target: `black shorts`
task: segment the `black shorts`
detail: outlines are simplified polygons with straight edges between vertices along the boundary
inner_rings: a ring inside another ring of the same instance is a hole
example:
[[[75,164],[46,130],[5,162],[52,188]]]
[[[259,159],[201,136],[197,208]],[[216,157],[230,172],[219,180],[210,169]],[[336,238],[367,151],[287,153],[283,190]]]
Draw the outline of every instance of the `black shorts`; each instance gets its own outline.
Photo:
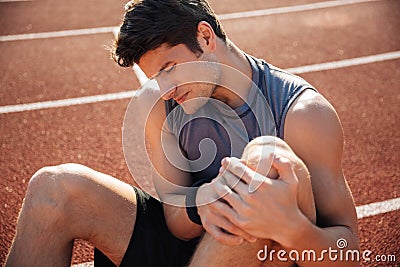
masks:
[[[198,238],[188,241],[184,241],[177,238],[170,233],[165,221],[162,204],[160,202],[141,190],[134,187],[137,198],[137,212],[136,221],[131,239],[126,252],[120,266],[122,267],[135,266],[174,267],[185,266],[189,263],[190,259],[194,252],[199,240]],[[116,266],[102,253],[95,248],[94,259],[94,267]]]

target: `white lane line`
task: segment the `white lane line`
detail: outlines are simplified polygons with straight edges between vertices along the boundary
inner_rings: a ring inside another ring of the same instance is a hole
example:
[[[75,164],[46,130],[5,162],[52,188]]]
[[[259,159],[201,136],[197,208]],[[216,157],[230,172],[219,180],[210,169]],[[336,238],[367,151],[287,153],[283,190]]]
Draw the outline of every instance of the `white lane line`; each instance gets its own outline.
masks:
[[[85,262],[87,263],[83,263],[71,265],[71,267],[92,267],[94,266],[94,262]]]
[[[0,107],[0,114],[9,113],[38,110],[43,109],[55,108],[94,103],[109,101],[127,99],[134,97],[135,91],[126,91],[124,92],[114,93],[90,96],[75,98],[57,100],[41,102],[32,103],[15,105],[3,106]]]
[[[10,35],[0,36],[0,42],[28,40],[41,39],[43,39],[61,37],[77,36],[104,33],[109,33],[119,29],[117,28],[119,27],[113,27],[109,26],[111,27],[90,28],[86,29],[70,30],[59,31],[47,32],[36,33],[24,34]]]
[[[124,91],[124,92],[105,94],[74,98],[41,102],[22,104],[14,105],[0,106],[0,114],[30,111],[42,109],[54,108],[86,104],[131,98],[135,95],[135,91]],[[287,69],[287,71],[298,74],[326,70],[334,69],[353,66],[388,60],[396,59],[400,58],[400,51],[396,51],[394,52],[386,53],[369,56],[350,59],[303,66]],[[134,67],[134,71],[142,85],[147,79],[147,78],[140,68]]]
[[[0,3],[15,2],[31,2],[34,0],[0,0]]]
[[[312,10],[326,8],[343,6],[353,4],[357,4],[366,2],[381,1],[383,0],[339,0],[335,1],[316,2],[318,3],[300,5],[266,9],[242,12],[238,12],[218,15],[219,20],[227,20],[234,19],[247,18],[261,16],[265,16],[279,14]],[[107,27],[93,28],[84,29],[70,30],[48,32],[25,34],[10,35],[0,36],[0,42],[12,41],[16,41],[38,39],[61,37],[77,36],[101,33],[110,33],[118,31],[118,27],[112,26]]]
[[[376,62],[396,59],[400,58],[400,51],[394,51],[396,52],[391,52],[380,54],[362,57],[343,60],[323,63],[308,65],[286,69],[286,71],[296,74],[306,73],[319,71],[326,70],[336,69],[354,66],[358,65],[374,63]]]
[[[389,212],[399,210],[400,208],[400,198],[396,198],[396,199],[385,200],[385,201],[373,203],[361,206],[356,207],[357,214],[357,218],[360,219]],[[94,262],[88,262],[84,263],[71,265],[71,267],[90,267],[94,266]]]
[[[353,4],[357,4],[367,2],[372,2],[380,0],[339,0],[335,1],[330,1],[314,3],[292,6],[282,7],[250,11],[238,12],[227,14],[222,14],[217,16],[221,20],[226,20],[248,18],[253,17],[273,15],[287,13],[299,12],[320,9],[327,8],[336,7]]]
[[[400,208],[400,198],[394,198],[396,199],[392,199],[380,202],[373,203],[361,206],[356,207],[357,214],[357,218],[360,219],[389,212],[399,210]]]

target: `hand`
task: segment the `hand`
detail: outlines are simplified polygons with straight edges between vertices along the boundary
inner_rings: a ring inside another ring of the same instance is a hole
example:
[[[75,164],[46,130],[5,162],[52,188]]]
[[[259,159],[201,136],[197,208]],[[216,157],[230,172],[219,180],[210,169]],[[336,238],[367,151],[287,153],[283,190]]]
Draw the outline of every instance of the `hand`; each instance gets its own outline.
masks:
[[[303,215],[298,207],[297,199],[298,179],[293,169],[292,163],[287,159],[281,156],[276,156],[273,161],[272,165],[277,171],[279,175],[278,179],[272,179],[263,176],[253,171],[236,158],[227,158],[222,161],[222,171],[225,183],[222,187],[216,187],[217,194],[223,195],[223,199],[233,208],[234,212],[225,213],[225,218],[244,231],[258,238],[275,240],[284,246],[290,246],[291,242],[292,234],[296,232],[296,224]],[[252,179],[258,179],[261,183],[257,190],[251,193],[249,191],[249,185]]]
[[[245,239],[249,242],[254,242],[258,239],[236,226],[226,218],[232,216],[236,213],[225,201],[221,199],[222,196],[217,194],[216,188],[223,186],[221,177],[217,177],[210,183],[202,185],[198,190],[196,198],[196,202],[198,206],[198,210],[204,229],[214,238],[221,243],[227,245],[240,245]]]

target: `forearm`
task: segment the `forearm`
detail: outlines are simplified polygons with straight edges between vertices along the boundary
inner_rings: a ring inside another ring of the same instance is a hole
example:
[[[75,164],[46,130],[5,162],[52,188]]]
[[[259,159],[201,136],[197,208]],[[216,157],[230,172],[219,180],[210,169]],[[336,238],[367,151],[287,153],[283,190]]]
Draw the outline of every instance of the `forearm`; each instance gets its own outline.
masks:
[[[172,234],[176,237],[183,240],[189,240],[199,236],[203,233],[204,230],[202,226],[194,223],[188,218],[185,207],[177,207],[164,204],[164,215],[169,229]]]
[[[299,253],[299,261],[296,261],[299,266],[359,266],[359,260],[357,260],[357,255],[362,256],[359,252],[359,247],[357,235],[353,232],[351,228],[346,226],[334,226],[323,228],[314,225],[304,218],[297,225],[291,237],[290,245],[287,247],[290,247],[289,251],[294,250]],[[308,252],[315,253],[315,255]],[[355,259],[353,261],[353,254]],[[309,259],[309,255],[312,257]]]

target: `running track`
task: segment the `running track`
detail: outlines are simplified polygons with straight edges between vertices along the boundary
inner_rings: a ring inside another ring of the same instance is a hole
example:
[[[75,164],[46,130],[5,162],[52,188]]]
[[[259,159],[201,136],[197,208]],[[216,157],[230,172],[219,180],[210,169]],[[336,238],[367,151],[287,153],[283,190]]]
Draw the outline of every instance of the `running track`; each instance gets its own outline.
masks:
[[[0,141],[1,145],[0,172],[0,264],[4,263],[5,256],[15,231],[15,222],[31,175],[42,166],[71,162],[76,162],[117,177],[126,182],[135,184],[124,163],[121,141],[121,129],[125,109],[138,83],[131,70],[119,69],[110,59],[104,47],[110,44],[114,27],[120,23],[124,2],[88,0],[84,1],[72,0],[67,3],[62,1],[39,0],[33,1],[0,2],[0,71]],[[343,124],[346,142],[343,166],[358,209],[361,250],[372,250],[374,255],[396,255],[396,262],[362,262],[362,266],[398,266],[400,262],[399,162],[400,138],[399,130],[400,72],[400,0],[356,1],[285,0],[277,1],[254,0],[243,6],[240,1],[213,0],[212,5],[220,16],[230,38],[241,48],[251,54],[265,59],[275,65],[295,72],[309,81],[336,107]],[[78,241],[72,263],[88,262],[92,260],[92,246]]]

